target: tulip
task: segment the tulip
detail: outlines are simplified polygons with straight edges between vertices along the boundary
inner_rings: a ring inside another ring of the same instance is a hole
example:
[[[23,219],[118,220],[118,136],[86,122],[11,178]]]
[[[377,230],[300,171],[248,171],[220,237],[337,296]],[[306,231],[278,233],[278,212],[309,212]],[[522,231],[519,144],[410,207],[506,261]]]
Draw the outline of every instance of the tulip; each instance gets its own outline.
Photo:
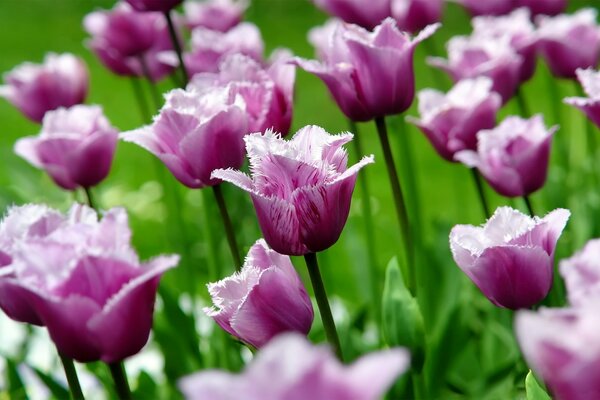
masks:
[[[539,27],[538,32],[540,53],[545,59],[552,73],[558,78],[576,78],[576,69],[593,67],[597,65],[600,57],[600,29],[596,23],[597,13],[595,9],[587,8],[570,15],[563,14],[555,17],[539,16],[537,20]]]
[[[567,5],[567,0],[517,0],[517,7],[527,7],[531,11],[532,15],[556,15],[562,13],[565,9]]]
[[[517,117],[508,117],[497,127],[493,129],[480,131],[477,135],[478,142],[477,151],[466,150],[456,153],[455,159],[469,166],[478,168],[487,181],[499,194],[509,197],[527,196],[543,186],[546,180],[550,153],[551,141],[557,127],[548,130],[545,126],[541,115],[537,115],[528,120]]]
[[[92,36],[87,44],[105,66],[117,75],[142,77],[148,74],[150,79],[157,81],[172,72],[174,67],[162,59],[162,53],[171,49],[172,46],[164,15],[156,12],[139,13],[134,10],[127,3],[117,3],[113,9],[93,12],[85,16],[83,25],[86,31]]]
[[[16,107],[28,118],[36,122],[41,122],[46,112],[61,107],[69,107],[83,102],[87,94],[89,82],[88,70],[84,62],[79,58],[67,53],[61,54],[47,53],[42,64],[23,63],[4,75],[5,85],[0,86],[0,96],[5,98]]]
[[[554,254],[556,244],[570,216],[570,211],[563,209],[554,210],[541,219],[537,217],[532,218],[509,207],[500,207],[481,228],[470,225],[457,225],[450,232],[450,245],[454,260],[462,270],[491,302],[497,306],[511,309],[528,308],[544,299],[552,286]]]
[[[515,7],[514,0],[486,0],[482,1],[478,0],[458,0],[458,2],[464,6],[468,11],[468,12],[474,16],[485,15],[501,15],[509,13]]]
[[[372,29],[381,23],[385,18],[390,16],[390,0],[374,0],[369,2],[368,6],[365,6],[364,0],[313,0],[316,6],[322,9],[332,16],[339,18],[345,22],[358,25],[368,29]]]
[[[569,303],[575,306],[580,306],[589,303],[596,299],[600,299],[600,239],[594,239],[587,242],[583,249],[568,259],[561,261],[560,266],[560,272],[563,277],[567,287]]]
[[[348,217],[351,199],[358,171],[367,164],[374,162],[373,156],[365,157],[358,163],[347,169],[347,152],[341,147],[352,139],[353,135],[349,133],[333,136],[316,126],[306,126],[297,132],[290,141],[285,141],[278,135],[269,130],[264,133],[254,133],[244,137],[252,174],[252,178],[240,171],[220,169],[213,172],[212,177],[227,181],[250,193],[253,200],[262,232],[266,241],[272,249],[279,253],[289,255],[302,255],[327,249],[337,241]]]
[[[391,15],[397,22],[399,28],[404,31],[415,33],[425,28],[429,25],[441,21],[444,4],[444,0],[391,0]]]
[[[166,13],[184,1],[182,0],[126,0],[135,10],[143,12],[149,11],[153,11]]]
[[[587,115],[587,116],[596,126],[600,127],[600,71],[595,71],[592,69],[578,69],[576,72],[577,77],[583,88],[583,90],[588,97],[587,98],[577,97],[572,97],[564,99],[564,102],[578,108]]]
[[[416,45],[433,34],[438,29],[439,24],[428,26],[412,40],[408,35],[398,30],[394,19],[388,18],[371,32],[354,25],[338,24],[328,41],[328,48],[322,62],[300,59],[296,59],[296,64],[305,70],[318,76],[328,87],[338,105],[347,117],[354,121],[366,121],[379,117],[401,113],[411,106],[414,96],[413,52]]]
[[[46,326],[60,353],[64,356],[83,362],[102,360],[108,363],[117,362],[140,351],[147,341],[152,324],[152,315],[158,282],[162,273],[176,265],[178,261],[178,256],[161,256],[141,265],[130,243],[131,233],[128,226],[127,215],[123,209],[111,209],[99,222],[95,211],[85,206],[76,205],[59,221],[53,221],[53,230],[35,214],[35,207],[29,206],[21,210],[14,208],[2,223],[4,227],[8,224],[19,224],[25,226],[19,229],[27,232],[26,238],[17,241],[10,250],[12,261],[9,267],[12,271],[7,275],[0,275],[0,305],[3,309],[17,299],[27,305],[35,318],[34,323],[38,322]],[[49,217],[56,219],[55,215],[46,215],[45,222]],[[18,221],[6,221],[16,217]]]
[[[600,398],[600,340],[597,333],[600,328],[600,318],[598,314],[598,301],[591,304],[584,307],[562,309],[544,309],[536,313],[529,311],[520,311],[517,315],[515,321],[515,328],[519,344],[527,362],[536,374],[542,378],[555,399],[560,400],[586,400]]]
[[[490,78],[494,82],[493,90],[502,96],[503,103],[507,102],[515,93],[519,85],[523,68],[523,58],[510,46],[510,39],[506,36],[499,38],[493,38],[478,36],[467,37],[463,36],[458,36],[451,39],[447,44],[448,54],[448,60],[435,57],[428,59],[429,64],[442,69],[449,73],[453,80],[458,81],[483,76]]]
[[[78,188],[89,188],[96,185],[106,178],[110,170],[118,137],[118,131],[110,125],[100,106],[77,105],[67,109],[62,108],[48,112],[44,118],[41,132],[39,136],[22,138],[17,141],[14,148],[15,152],[34,166],[45,170],[57,185],[67,190],[74,190]]]
[[[398,376],[406,371],[409,365],[409,355],[406,350],[399,348],[388,349],[361,357],[349,366],[342,366],[327,347],[310,345],[303,336],[296,334],[285,334],[276,338],[263,348],[241,374],[235,375],[228,372],[216,370],[202,371],[184,378],[178,384],[187,400],[203,399],[220,400],[238,399],[251,400],[289,400],[312,399],[343,400],[373,400],[380,399]]]
[[[248,120],[248,131],[255,132],[272,129],[285,135],[289,130],[292,118],[295,72],[295,68],[287,62],[291,57],[288,52],[281,51],[269,68],[264,68],[255,60],[242,54],[236,54],[229,56],[222,62],[218,73],[204,73],[196,74],[188,88],[200,91],[213,87],[230,87],[234,93],[242,97],[245,101]]]
[[[493,83],[489,78],[481,77],[475,79],[460,81],[446,95],[434,89],[426,89],[419,92],[419,112],[421,116],[421,120],[409,118],[410,121],[420,128],[440,155],[449,161],[454,161],[454,155],[459,151],[467,149],[475,150],[477,146],[476,134],[481,130],[494,128],[496,121],[496,115],[501,106],[501,97],[496,93],[491,91]]]
[[[306,335],[310,330],[314,316],[311,301],[303,285],[288,256],[281,255],[270,249],[264,240],[260,239],[250,249],[241,271],[218,282],[209,284],[208,289],[215,307],[204,309],[205,313],[212,318],[228,333],[257,348],[261,348],[275,336],[284,332],[297,332]]]
[[[181,183],[191,188],[200,188],[221,183],[218,179],[211,178],[211,172],[218,168],[239,168],[244,162],[244,144],[242,138],[247,132],[247,120],[243,100],[234,94],[229,87],[211,88],[203,92],[178,90],[173,90],[166,94],[166,103],[151,125],[121,134],[121,139],[139,145],[158,157]]]
[[[226,32],[241,22],[244,12],[248,6],[248,1],[244,0],[209,0],[207,1],[188,1],[183,4],[186,25],[191,29],[199,27],[203,27],[208,29],[222,32]]]

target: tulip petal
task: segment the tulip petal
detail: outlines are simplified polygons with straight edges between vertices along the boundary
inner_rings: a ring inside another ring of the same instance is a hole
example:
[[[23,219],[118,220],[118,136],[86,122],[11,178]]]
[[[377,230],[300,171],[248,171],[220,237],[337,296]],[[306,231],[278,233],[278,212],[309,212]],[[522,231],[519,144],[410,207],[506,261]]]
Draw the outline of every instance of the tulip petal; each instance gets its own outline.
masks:
[[[31,303],[29,295],[29,290],[21,286],[18,281],[9,275],[4,277],[0,271],[0,309],[10,318],[16,321],[42,326],[43,324]],[[2,268],[1,271],[8,268]]]

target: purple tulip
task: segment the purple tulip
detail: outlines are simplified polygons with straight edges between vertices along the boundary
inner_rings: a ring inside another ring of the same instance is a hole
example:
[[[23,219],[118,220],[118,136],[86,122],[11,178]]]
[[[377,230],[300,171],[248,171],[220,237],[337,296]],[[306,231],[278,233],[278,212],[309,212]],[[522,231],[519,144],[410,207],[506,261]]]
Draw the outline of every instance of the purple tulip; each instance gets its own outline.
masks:
[[[165,13],[169,11],[184,1],[182,0],[126,0],[135,10],[143,12],[148,12],[146,11],[155,12],[161,12]]]
[[[252,58],[239,54],[235,54],[228,57],[222,62],[218,73],[204,73],[196,74],[188,88],[201,91],[211,87],[228,86],[236,94],[242,97],[245,101],[249,132],[260,132],[270,129],[286,135],[290,128],[292,116],[295,75],[295,67],[288,62],[291,58],[291,54],[286,51],[281,51],[269,68],[265,68]]]
[[[549,161],[551,142],[553,136],[558,127],[554,127],[548,130],[545,126],[541,115],[537,115],[528,120],[517,117],[507,117],[496,129],[480,131],[477,135],[478,141],[477,151],[465,150],[457,153],[454,158],[468,166],[478,168],[491,186],[501,195],[511,197],[529,195],[542,187],[546,180]]]
[[[320,8],[332,16],[339,18],[345,22],[358,25],[368,29],[373,29],[382,22],[385,18],[390,16],[391,12],[390,7],[390,0],[373,0],[369,2],[368,6],[365,6],[364,0],[313,0],[316,6]]]
[[[440,22],[444,5],[444,0],[391,0],[391,15],[397,22],[398,26],[401,30],[416,33],[433,23]]]
[[[176,89],[166,94],[166,103],[152,124],[133,131],[120,134],[123,140],[137,144],[158,157],[181,183],[191,188],[199,188],[219,184],[219,180],[211,178],[211,172],[218,168],[239,168],[244,162],[244,144],[242,138],[247,132],[247,119],[243,100],[233,92],[230,87],[211,88],[201,92]]]
[[[19,139],[16,143],[14,149],[17,154],[36,167],[46,170],[56,184],[67,190],[74,190],[80,187],[88,188],[96,185],[106,178],[110,170],[118,137],[118,133],[105,117],[100,106],[77,105],[67,109],[61,108],[48,112],[44,118],[41,132],[38,136]]]
[[[141,265],[136,254],[130,246],[130,233],[126,212],[122,209],[111,209],[99,222],[95,211],[85,206],[76,205],[59,222],[51,212],[42,219],[37,218],[35,207],[27,206],[23,210],[13,209],[7,219],[18,213],[16,223],[25,226],[28,232],[25,239],[17,240],[10,250],[12,263],[0,270],[10,269],[11,273],[0,275],[0,305],[3,309],[17,298],[27,306],[37,321],[46,326],[60,353],[82,362],[101,360],[107,362],[119,361],[140,351],[147,341],[152,324],[152,317],[157,285],[163,272],[177,264],[178,256],[161,256]],[[46,223],[50,219],[52,227]]]
[[[209,284],[208,288],[215,307],[204,309],[205,313],[212,318],[228,333],[257,348],[261,348],[275,336],[284,332],[298,332],[306,335],[310,330],[314,316],[311,300],[304,287],[288,256],[281,255],[270,249],[264,240],[260,239],[250,249],[241,271],[218,282]]]
[[[560,272],[565,281],[568,292],[569,304],[576,306],[580,306],[589,303],[593,300],[600,300],[600,239],[594,239],[587,242],[583,249],[568,259],[561,261],[560,266]]]
[[[473,18],[472,23],[474,29],[473,36],[487,38],[490,40],[501,40],[506,37],[510,46],[518,54],[522,57],[523,61],[521,68],[520,81],[523,82],[531,79],[535,71],[536,63],[536,52],[537,38],[534,25],[531,21],[531,13],[525,8],[520,8],[505,16],[482,16]]]
[[[296,58],[296,63],[305,70],[318,76],[328,87],[340,108],[347,117],[355,121],[367,121],[377,117],[402,113],[411,106],[414,96],[414,86],[413,55],[416,45],[433,34],[438,28],[440,24],[430,25],[412,40],[407,34],[398,30],[394,19],[388,18],[371,33],[358,26],[339,23],[327,42],[328,49],[318,49],[325,56],[321,62]]]
[[[485,1],[477,0],[458,0],[458,2],[464,6],[468,10],[470,14],[474,16],[487,15],[501,15],[506,14],[512,11],[515,6],[515,0],[483,0]]]
[[[248,135],[244,138],[252,172],[252,179],[240,171],[230,170],[215,170],[211,176],[232,183],[251,194],[263,235],[271,248],[280,254],[299,255],[321,251],[331,246],[338,240],[349,214],[351,198],[358,171],[367,164],[374,162],[373,156],[365,157],[357,164],[347,169],[347,152],[341,147],[354,137],[349,133],[335,136],[316,126],[307,126],[298,131],[290,141],[285,141],[278,135],[270,131]]]
[[[373,400],[380,399],[398,376],[406,371],[409,365],[409,355],[406,350],[399,348],[388,349],[361,357],[349,366],[342,365],[327,347],[310,345],[302,335],[294,334],[285,334],[276,338],[263,348],[241,374],[237,375],[218,370],[203,371],[181,379],[179,385],[186,399],[191,400],[201,399],[222,400],[240,399],[249,400],[304,400],[308,399],[347,400]]]
[[[531,11],[532,15],[556,15],[562,13],[566,8],[567,4],[567,0],[516,0],[517,4],[517,7],[527,7]]]
[[[84,62],[79,58],[67,53],[61,54],[47,53],[42,64],[23,63],[4,75],[5,85],[0,86],[0,96],[5,98],[16,107],[28,118],[36,122],[41,122],[46,112],[61,107],[69,107],[83,102],[87,94],[89,82],[88,70]]]
[[[191,29],[202,27],[212,30],[226,32],[241,22],[244,12],[248,6],[248,0],[209,0],[204,2],[194,1],[188,1],[183,4],[185,15],[185,21],[187,26]]]
[[[450,233],[450,245],[454,259],[463,272],[467,275],[490,301],[497,306],[511,309],[528,308],[544,299],[552,286],[554,254],[556,244],[570,216],[570,211],[563,209],[554,210],[541,219],[537,217],[533,218],[509,207],[499,207],[488,221],[481,227],[469,225],[456,225]]]
[[[161,13],[155,12],[140,13],[135,11],[127,3],[117,3],[113,9],[93,12],[87,15],[84,20],[84,28],[93,37],[87,42],[89,46],[103,64],[115,74],[127,76],[145,76],[145,67],[153,81],[157,81],[172,72],[175,67],[162,60],[161,54],[172,49],[172,45],[165,18]]]
[[[600,318],[598,314],[599,302],[595,302],[584,307],[561,309],[543,309],[538,312],[522,311],[517,313],[515,321],[515,328],[519,344],[527,362],[534,372],[544,380],[553,397],[558,400],[586,400],[600,398],[600,340],[597,333],[600,329]]]
[[[546,61],[552,73],[556,76],[562,78],[575,78],[577,69],[595,67],[598,63],[600,55],[600,29],[596,23],[597,13],[595,9],[587,8],[570,15],[563,14],[555,17],[541,16],[537,18],[538,25],[539,49]]]
[[[578,69],[576,72],[578,79],[582,86],[584,91],[588,96],[587,98],[577,97],[573,97],[564,99],[564,102],[578,108],[587,115],[587,116],[596,126],[600,127],[600,71],[595,71],[592,69]]]
[[[523,65],[523,58],[511,47],[509,37],[493,38],[478,36],[467,37],[463,36],[452,37],[447,45],[448,53],[448,60],[434,57],[428,59],[429,64],[442,69],[449,73],[453,80],[458,81],[483,76],[490,78],[494,82],[493,90],[502,96],[503,103],[508,102],[514,95],[520,83]]]
[[[408,119],[421,129],[440,155],[449,161],[455,161],[454,156],[456,152],[467,149],[475,150],[477,146],[477,140],[476,135],[480,130],[493,128],[496,123],[496,115],[501,106],[501,97],[496,93],[491,91],[493,83],[489,78],[482,77],[471,80],[460,81],[447,94],[431,89],[425,89],[418,93],[420,120],[411,118]]]

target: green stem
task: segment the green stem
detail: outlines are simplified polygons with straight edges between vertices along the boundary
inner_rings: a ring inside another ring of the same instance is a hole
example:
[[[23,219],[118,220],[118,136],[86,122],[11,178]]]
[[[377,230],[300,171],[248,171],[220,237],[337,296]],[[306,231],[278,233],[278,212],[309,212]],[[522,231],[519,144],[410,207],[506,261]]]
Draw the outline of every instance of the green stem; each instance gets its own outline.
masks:
[[[377,117],[375,121],[384,156],[394,200],[398,220],[404,244],[404,248],[408,265],[407,269],[408,277],[408,287],[414,296],[416,293],[416,284],[413,261],[413,250],[410,226],[406,206],[397,171],[395,165],[388,137],[387,129],[384,117]]]
[[[212,187],[216,202],[218,206],[222,220],[226,235],[231,254],[236,266],[236,270],[240,270],[242,265],[242,260],[238,248],[234,229],[228,212],[223,194],[220,185],[216,185]]]
[[[119,399],[122,400],[128,400],[132,398],[124,367],[123,362],[115,362],[108,364],[115,385],[115,389]]]
[[[183,79],[183,87],[185,87],[189,81],[188,75],[182,54],[182,51],[179,39],[172,20],[171,15],[168,10],[165,15],[168,25],[169,32],[171,37],[172,43],[178,58],[179,64]]]
[[[477,189],[478,194],[483,211],[486,218],[489,219],[491,215],[488,203],[485,194],[483,184],[480,174],[475,168],[471,169],[474,182]]]
[[[149,123],[151,119],[151,117],[148,112],[148,105],[145,96],[144,96],[142,87],[139,80],[133,76],[130,80],[132,87],[133,92],[144,124]]]
[[[524,195],[522,196],[527,208],[529,213],[532,218],[535,217],[535,213],[533,209],[532,204],[528,195]]]
[[[309,253],[304,255],[305,260],[319,310],[326,335],[328,341],[339,359],[343,361],[343,357],[340,343],[334,320],[331,311],[319,268],[316,253]]]
[[[83,190],[85,195],[86,201],[89,207],[95,210],[97,210],[93,198],[91,191],[92,190],[88,187],[84,187]]]
[[[426,389],[424,379],[424,377],[422,373],[413,372],[411,375],[413,387],[413,393],[415,400],[425,400],[428,398],[426,394]]]
[[[531,117],[531,113],[526,101],[522,88],[519,86],[516,93],[516,100],[517,100],[520,111],[523,118],[529,118]]]
[[[64,370],[67,380],[72,398],[76,400],[84,399],[84,397],[79,381],[73,360],[70,358],[66,357],[59,353],[59,356],[63,365]]]

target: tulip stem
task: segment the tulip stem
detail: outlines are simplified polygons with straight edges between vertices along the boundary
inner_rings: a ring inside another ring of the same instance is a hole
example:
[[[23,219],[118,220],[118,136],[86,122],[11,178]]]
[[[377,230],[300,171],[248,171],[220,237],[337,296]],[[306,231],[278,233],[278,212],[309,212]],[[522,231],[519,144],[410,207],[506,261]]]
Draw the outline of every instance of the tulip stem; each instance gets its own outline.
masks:
[[[115,389],[119,399],[122,400],[128,400],[132,398],[127,378],[124,367],[123,362],[116,362],[108,364],[115,385]]]
[[[63,365],[64,370],[67,380],[72,398],[76,400],[84,399],[84,397],[79,381],[73,360],[59,353],[59,356]]]
[[[478,194],[482,208],[486,218],[489,219],[491,215],[488,203],[486,198],[482,180],[480,174],[476,168],[471,169],[473,178]]]
[[[519,86],[516,93],[516,98],[521,114],[522,118],[529,118],[531,117],[531,113],[527,104],[522,88]]]
[[[145,97],[143,93],[142,87],[138,79],[133,76],[130,80],[135,98],[139,108],[142,119],[144,124],[150,122],[151,117],[148,112],[148,105]]]
[[[408,286],[412,294],[416,296],[416,282],[413,263],[413,251],[411,233],[406,205],[401,187],[399,177],[395,165],[389,141],[385,118],[383,117],[376,117],[375,122],[384,155],[384,156],[394,200],[397,216],[401,231],[408,266],[407,270],[408,274]]]
[[[339,359],[343,361],[343,357],[340,343],[334,320],[331,311],[319,268],[316,253],[307,253],[304,256],[317,303],[328,342],[332,346],[335,353]]]
[[[86,199],[86,201],[89,207],[95,210],[97,210],[93,198],[91,191],[92,190],[88,187],[84,187],[83,189]]]
[[[532,204],[528,195],[523,195],[523,199],[525,203],[529,213],[532,218],[535,217],[535,213],[533,209]]]
[[[240,270],[242,265],[242,261],[239,252],[235,235],[235,232],[228,212],[223,194],[219,183],[218,185],[212,186],[213,192],[220,212],[226,235],[231,254],[235,263],[236,270]]]
[[[180,69],[182,74],[183,82],[183,87],[185,87],[189,81],[188,74],[183,60],[182,51],[179,39],[176,32],[171,15],[168,10],[165,15],[167,22],[169,31],[174,48],[178,58]]]

